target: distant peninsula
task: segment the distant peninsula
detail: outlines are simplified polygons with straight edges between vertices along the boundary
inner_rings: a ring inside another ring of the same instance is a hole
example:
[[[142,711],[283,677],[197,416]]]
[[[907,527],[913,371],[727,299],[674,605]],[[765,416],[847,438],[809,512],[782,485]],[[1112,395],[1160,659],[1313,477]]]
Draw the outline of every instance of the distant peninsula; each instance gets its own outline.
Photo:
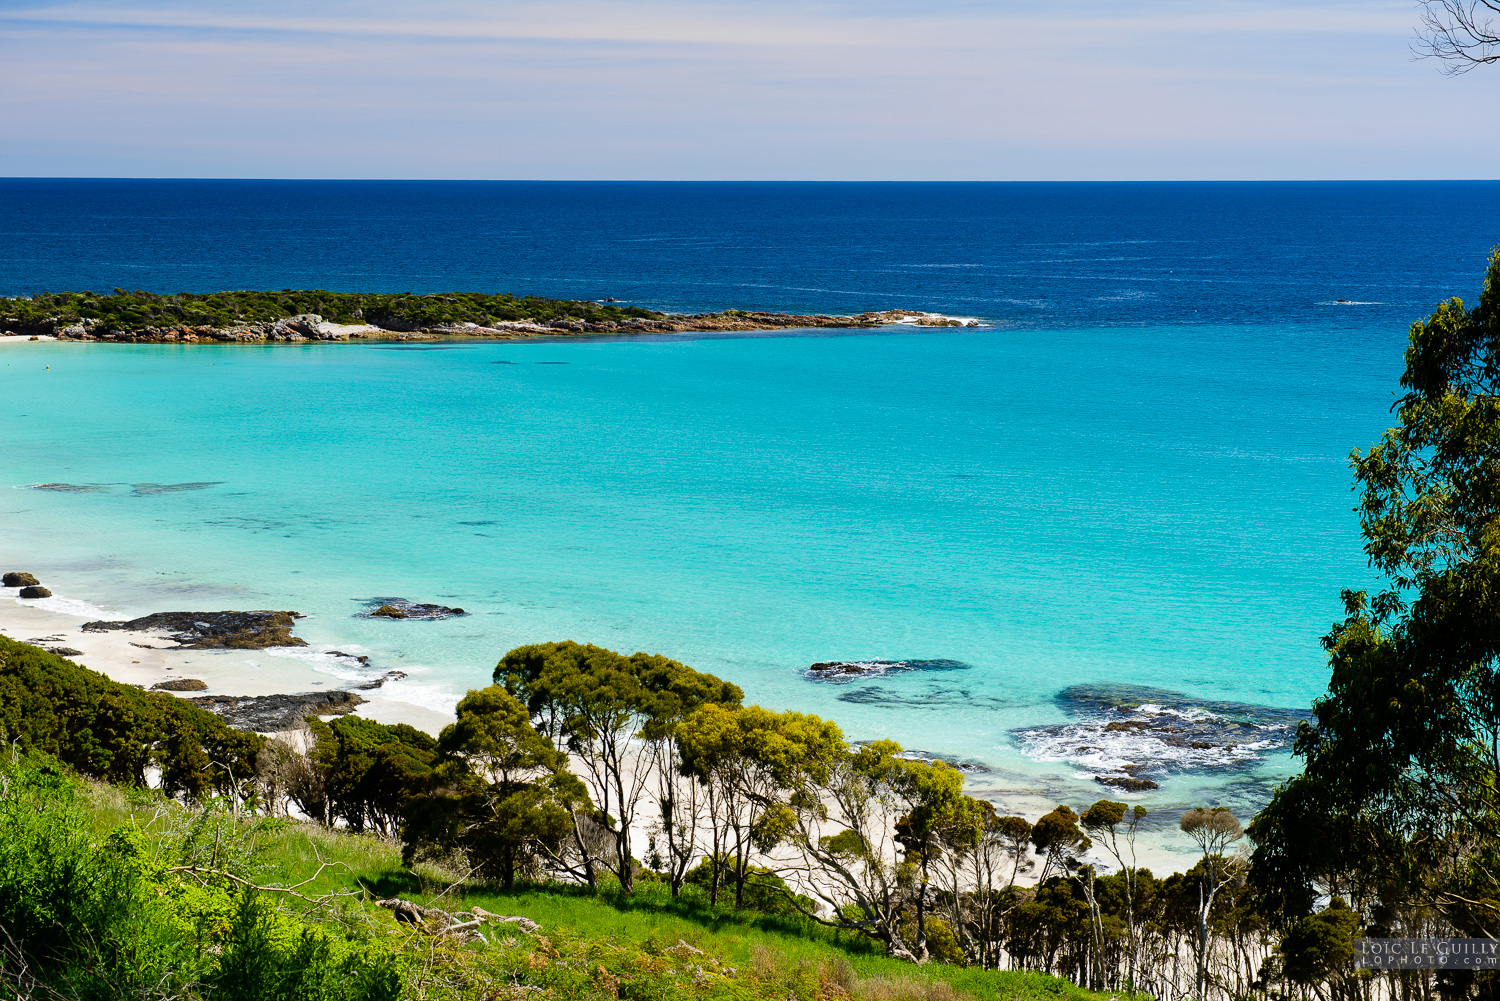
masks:
[[[978,321],[913,310],[892,310],[847,316],[734,310],[692,315],[666,313],[605,301],[578,301],[506,294],[452,293],[418,295],[406,293],[346,293],[321,290],[244,291],[166,294],[116,289],[111,293],[61,292],[0,300],[0,335],[68,340],[147,343],[336,341],[354,339],[510,338],[583,334],[641,334],[702,331],[740,331],[795,328],[868,328],[898,323],[928,326],[979,326]]]

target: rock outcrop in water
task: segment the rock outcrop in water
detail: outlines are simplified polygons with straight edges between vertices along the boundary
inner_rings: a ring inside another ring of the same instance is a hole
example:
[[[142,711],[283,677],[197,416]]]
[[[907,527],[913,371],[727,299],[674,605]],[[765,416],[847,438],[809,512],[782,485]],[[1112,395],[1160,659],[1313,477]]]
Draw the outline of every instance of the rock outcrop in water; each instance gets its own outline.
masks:
[[[372,617],[399,619],[434,620],[468,614],[463,608],[442,606],[438,604],[420,603],[397,597],[381,597],[366,600],[366,605],[375,607],[365,615]]]
[[[30,585],[20,589],[17,596],[24,599],[35,599],[51,597],[53,593],[47,588],[40,585]]]
[[[858,661],[826,661],[812,664],[803,674],[811,680],[839,683],[867,680],[894,673],[917,672],[940,672],[966,670],[972,666],[964,662],[950,659],[922,659],[900,660],[873,659]]]
[[[41,583],[32,573],[11,571],[4,574],[0,581],[6,587],[18,587],[37,586]]]
[[[81,628],[87,632],[118,631],[161,631],[183,648],[222,649],[257,649],[276,646],[305,646],[307,642],[291,634],[296,619],[303,617],[297,612],[258,610],[254,611],[187,612],[170,612],[158,613],[127,621],[96,621],[87,623]]]
[[[1266,754],[1291,746],[1298,724],[1310,716],[1304,711],[1226,701],[1200,699],[1169,691],[1133,685],[1080,685],[1065,689],[1056,697],[1060,707],[1072,718],[1071,722],[1019,728],[1012,732],[1028,755],[1041,760],[1065,761],[1095,773],[1096,783],[1132,792],[1157,788],[1159,779],[1170,774],[1230,772],[1246,769],[1262,761]]]
[[[193,704],[219,715],[233,726],[262,733],[272,733],[297,728],[307,716],[343,715],[352,711],[367,700],[349,691],[338,690],[328,692],[248,697],[242,696],[207,696],[191,698]]]

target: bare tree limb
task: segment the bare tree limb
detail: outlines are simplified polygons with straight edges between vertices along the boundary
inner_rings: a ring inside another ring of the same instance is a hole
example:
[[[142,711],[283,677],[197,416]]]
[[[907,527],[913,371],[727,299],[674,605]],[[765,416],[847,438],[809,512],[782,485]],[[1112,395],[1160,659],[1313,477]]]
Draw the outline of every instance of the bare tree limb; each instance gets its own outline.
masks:
[[[1459,75],[1479,65],[1500,62],[1500,0],[1418,0],[1422,8],[1421,22],[1413,52],[1417,58],[1436,58],[1443,64],[1442,72],[1447,75]]]

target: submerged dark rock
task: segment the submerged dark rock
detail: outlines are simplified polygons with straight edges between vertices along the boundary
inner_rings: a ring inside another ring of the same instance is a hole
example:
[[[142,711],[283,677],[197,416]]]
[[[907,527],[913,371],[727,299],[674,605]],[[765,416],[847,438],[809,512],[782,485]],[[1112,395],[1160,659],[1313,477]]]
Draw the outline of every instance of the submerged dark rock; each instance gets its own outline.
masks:
[[[263,733],[270,733],[297,728],[307,716],[343,715],[350,712],[367,700],[349,691],[337,690],[329,692],[258,696],[207,696],[191,698],[193,704],[219,715],[233,726]]]
[[[172,691],[206,691],[209,687],[206,682],[199,679],[183,678],[160,682],[151,686],[151,690]]]
[[[89,492],[99,492],[109,489],[109,484],[73,484],[57,482],[31,484],[28,489],[56,492],[82,493]]]
[[[6,572],[0,580],[5,587],[22,587],[39,585],[40,581],[32,574],[25,572]]]
[[[138,495],[151,495],[200,490],[223,484],[223,481],[204,481],[187,483],[169,484],[147,483],[134,484],[132,492]]]
[[[87,623],[81,629],[90,632],[115,631],[163,631],[182,648],[210,648],[257,649],[274,646],[305,646],[306,642],[290,633],[300,613],[288,611],[256,610],[257,611],[171,612],[158,613],[127,621],[98,621]]]
[[[893,673],[912,672],[952,671],[969,669],[971,665],[961,661],[949,659],[921,659],[899,660],[873,659],[856,661],[833,661],[814,663],[803,674],[810,679],[835,683],[845,683],[858,680],[865,680]]]
[[[36,599],[50,597],[52,596],[52,592],[44,586],[38,585],[32,585],[30,586],[22,587],[18,593],[18,597],[26,599]]]
[[[406,599],[397,597],[379,597],[370,599],[364,603],[372,609],[365,614],[369,617],[382,617],[396,619],[434,620],[467,614],[463,608],[442,606],[438,604],[412,602]]]

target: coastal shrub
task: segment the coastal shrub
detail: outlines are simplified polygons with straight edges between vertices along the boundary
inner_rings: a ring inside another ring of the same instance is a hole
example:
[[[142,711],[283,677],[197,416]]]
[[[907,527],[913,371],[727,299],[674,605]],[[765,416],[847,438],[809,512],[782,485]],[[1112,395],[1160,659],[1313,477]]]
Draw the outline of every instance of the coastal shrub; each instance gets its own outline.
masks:
[[[150,835],[130,820],[97,837],[89,803],[77,780],[44,756],[13,753],[0,766],[0,960],[0,990],[9,996],[61,998],[89,1001],[136,997],[268,999],[314,998],[341,1001],[384,1001],[398,997],[400,978],[390,953],[375,945],[304,923],[294,915],[277,912],[265,893],[247,885],[257,866],[250,845],[205,810],[180,829],[168,822]]]
[[[357,833],[368,830],[386,836],[396,835],[409,800],[428,791],[438,756],[436,739],[406,724],[387,725],[355,716],[341,716],[327,723],[310,716],[307,721],[315,745],[309,758],[321,777],[321,788],[326,800],[326,822],[342,821]]]
[[[84,775],[119,783],[145,785],[148,765],[160,766],[164,791],[198,801],[212,791],[231,795],[255,773],[255,758],[265,741],[260,735],[232,728],[219,717],[170,694],[144,691],[118,682],[37,647],[0,637],[0,736],[26,750],[43,751]]]

